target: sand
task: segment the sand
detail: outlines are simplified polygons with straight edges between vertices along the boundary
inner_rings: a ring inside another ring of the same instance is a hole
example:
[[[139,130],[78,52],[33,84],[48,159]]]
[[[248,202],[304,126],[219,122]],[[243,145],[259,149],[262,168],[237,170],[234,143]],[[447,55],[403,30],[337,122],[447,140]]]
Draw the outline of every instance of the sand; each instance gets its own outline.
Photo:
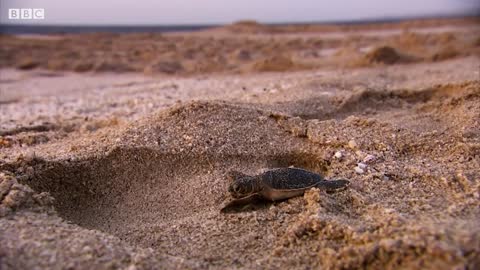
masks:
[[[363,61],[345,66],[341,57],[323,66],[299,66],[276,69],[285,59],[261,62],[275,70],[224,71],[219,72],[195,70],[188,74],[121,72],[75,72],[40,68],[29,70],[13,69],[16,65],[4,63],[0,79],[0,269],[350,269],[355,268],[388,269],[411,268],[435,269],[480,268],[480,58],[475,54],[459,54],[434,60],[427,57],[416,59],[397,48],[385,49],[388,44],[374,51],[358,52]],[[322,174],[327,178],[346,178],[352,183],[348,189],[330,194],[314,188],[302,196],[275,203],[263,203],[234,212],[221,213],[222,202],[229,201],[227,172],[232,169],[253,175],[272,167],[301,167]],[[208,33],[193,33],[185,38],[202,38]],[[453,22],[456,37],[465,32]]]

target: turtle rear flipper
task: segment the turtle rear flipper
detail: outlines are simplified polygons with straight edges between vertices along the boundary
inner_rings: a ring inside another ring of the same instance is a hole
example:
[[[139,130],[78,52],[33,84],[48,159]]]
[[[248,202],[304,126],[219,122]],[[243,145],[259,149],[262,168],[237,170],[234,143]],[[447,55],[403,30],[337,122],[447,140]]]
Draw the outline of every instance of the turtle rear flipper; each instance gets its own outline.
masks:
[[[326,180],[318,182],[315,186],[315,187],[328,191],[332,191],[348,187],[348,185],[351,183],[347,180],[343,179],[338,179],[340,180],[332,180],[326,181]]]

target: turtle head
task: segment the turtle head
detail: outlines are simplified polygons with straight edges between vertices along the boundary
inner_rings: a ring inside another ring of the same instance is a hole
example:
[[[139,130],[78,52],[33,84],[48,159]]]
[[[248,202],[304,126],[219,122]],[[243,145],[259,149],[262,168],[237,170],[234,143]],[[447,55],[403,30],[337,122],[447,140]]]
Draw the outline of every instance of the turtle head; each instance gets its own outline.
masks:
[[[259,191],[256,179],[254,177],[246,175],[242,173],[234,171],[228,173],[229,177],[233,180],[228,189],[229,193],[235,198],[241,198],[252,194]]]

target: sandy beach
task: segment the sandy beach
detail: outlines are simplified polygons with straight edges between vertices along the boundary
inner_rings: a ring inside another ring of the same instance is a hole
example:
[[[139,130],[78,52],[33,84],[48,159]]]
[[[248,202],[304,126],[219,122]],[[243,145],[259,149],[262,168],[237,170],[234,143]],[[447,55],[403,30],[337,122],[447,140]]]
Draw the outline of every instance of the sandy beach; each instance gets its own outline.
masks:
[[[249,21],[193,33],[147,34],[83,34],[0,36],[0,269],[414,269],[479,269],[480,265],[480,29],[478,18],[341,26],[268,26]],[[330,179],[342,178],[351,181],[347,189],[331,193],[314,188],[297,197],[275,203],[266,202],[224,214],[219,210],[229,198],[227,172],[234,170],[254,175],[272,168],[293,166],[316,172]]]

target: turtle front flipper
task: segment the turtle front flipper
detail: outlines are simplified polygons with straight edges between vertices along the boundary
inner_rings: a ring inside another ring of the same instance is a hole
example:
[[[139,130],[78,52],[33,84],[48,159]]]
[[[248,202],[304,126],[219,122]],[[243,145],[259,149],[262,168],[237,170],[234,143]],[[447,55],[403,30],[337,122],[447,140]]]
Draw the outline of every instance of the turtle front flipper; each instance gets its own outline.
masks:
[[[237,208],[251,204],[258,203],[256,202],[262,201],[263,197],[261,195],[257,194],[253,194],[242,198],[232,200],[224,205],[221,209],[220,211],[224,213],[229,212],[233,209]]]
[[[315,186],[315,187],[328,191],[332,191],[345,188],[351,183],[347,180],[343,179],[338,179],[340,180],[331,180],[327,181],[325,180],[318,182]]]

